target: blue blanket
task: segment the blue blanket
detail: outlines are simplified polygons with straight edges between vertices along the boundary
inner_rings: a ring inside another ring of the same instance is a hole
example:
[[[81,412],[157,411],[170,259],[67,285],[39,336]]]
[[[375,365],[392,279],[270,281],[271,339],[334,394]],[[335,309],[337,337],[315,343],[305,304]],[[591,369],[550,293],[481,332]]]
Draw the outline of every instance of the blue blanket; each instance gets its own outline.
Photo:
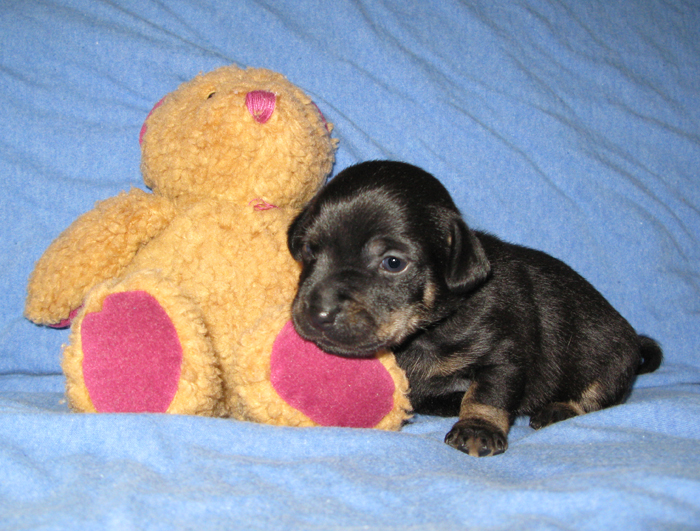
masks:
[[[690,1],[467,0],[297,1],[4,0],[0,5],[0,293],[0,529],[643,529],[700,529],[700,40],[700,5]],[[22,315],[27,278],[35,261],[63,228],[96,202],[134,186],[143,187],[139,170],[139,128],[155,101],[198,73],[231,63],[280,71],[310,94],[334,127],[340,143],[334,174],[352,163],[377,158],[403,160],[423,167],[443,180],[471,225],[562,258],[593,283],[638,330],[660,341],[667,357],[659,372],[639,377],[626,404],[534,431],[518,418],[505,455],[483,459],[469,458],[441,441],[454,420],[419,415],[399,432],[333,428],[282,428],[223,419],[143,414],[75,414],[64,402],[60,354],[69,332],[35,326]]]

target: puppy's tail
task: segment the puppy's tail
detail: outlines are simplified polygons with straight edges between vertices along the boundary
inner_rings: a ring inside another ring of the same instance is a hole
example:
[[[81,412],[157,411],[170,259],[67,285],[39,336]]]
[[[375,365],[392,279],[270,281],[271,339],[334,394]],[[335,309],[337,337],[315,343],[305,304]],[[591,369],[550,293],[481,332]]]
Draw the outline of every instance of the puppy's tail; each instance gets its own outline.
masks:
[[[644,374],[652,372],[658,369],[661,364],[663,357],[662,349],[654,339],[643,335],[639,335],[641,360],[640,364],[637,370],[637,374]]]

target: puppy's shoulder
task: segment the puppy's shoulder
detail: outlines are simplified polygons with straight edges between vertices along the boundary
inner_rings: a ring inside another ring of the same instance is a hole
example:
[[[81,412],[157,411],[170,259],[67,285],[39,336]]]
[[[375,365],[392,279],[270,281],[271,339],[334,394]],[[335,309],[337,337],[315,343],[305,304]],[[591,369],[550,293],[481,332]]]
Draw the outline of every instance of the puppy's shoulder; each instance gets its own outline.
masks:
[[[489,233],[481,231],[474,231],[476,235],[483,247],[487,257],[493,264],[503,264],[520,265],[529,268],[542,269],[550,271],[555,270],[562,270],[562,272],[570,270],[568,266],[560,260],[542,251],[521,245],[507,242]]]
[[[487,258],[493,267],[498,265],[513,264],[520,262],[526,263],[537,257],[530,253],[534,250],[515,244],[509,243],[490,233],[482,231],[475,230],[473,231],[483,248]]]

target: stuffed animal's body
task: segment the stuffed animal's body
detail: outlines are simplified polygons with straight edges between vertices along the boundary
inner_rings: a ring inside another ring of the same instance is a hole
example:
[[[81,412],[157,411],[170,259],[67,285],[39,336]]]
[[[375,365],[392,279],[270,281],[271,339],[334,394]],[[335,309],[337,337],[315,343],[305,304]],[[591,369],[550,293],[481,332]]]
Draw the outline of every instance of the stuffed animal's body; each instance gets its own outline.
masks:
[[[280,75],[264,70],[225,67],[187,82],[163,99],[149,115],[142,131],[142,172],[152,193],[135,189],[104,201],[78,219],[56,239],[39,260],[30,279],[25,313],[29,319],[44,325],[73,322],[69,344],[64,350],[63,364],[70,406],[77,411],[132,412],[147,411],[224,416],[289,425],[341,425],[396,429],[407,416],[407,381],[388,352],[372,360],[346,360],[325,354],[299,338],[287,322],[300,269],[286,249],[286,229],[296,213],[325,181],[334,160],[335,141],[330,137],[330,128],[308,96]]]

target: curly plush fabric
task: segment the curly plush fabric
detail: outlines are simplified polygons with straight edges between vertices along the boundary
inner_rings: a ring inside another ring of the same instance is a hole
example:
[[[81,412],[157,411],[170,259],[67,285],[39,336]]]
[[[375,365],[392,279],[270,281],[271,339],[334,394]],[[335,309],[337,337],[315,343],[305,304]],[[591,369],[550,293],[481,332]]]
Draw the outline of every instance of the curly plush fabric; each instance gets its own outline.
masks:
[[[295,347],[283,345],[295,338],[284,330],[300,271],[287,249],[287,228],[300,208],[324,182],[331,169],[337,142],[329,136],[332,128],[307,96],[280,74],[262,69],[242,69],[232,64],[195,77],[161,99],[149,113],[139,135],[144,181],[152,188],[151,194],[135,189],[103,201],[77,219],[52,242],[36,264],[28,283],[25,315],[37,323],[60,327],[70,320],[72,333],[62,359],[69,405],[78,412],[153,412],[215,415],[285,425],[315,425],[399,428],[408,417],[407,382],[388,352],[353,374],[354,363],[332,355],[317,357],[326,374],[317,374],[315,362],[301,364],[315,376],[326,380],[315,387],[282,387],[294,403],[287,402],[270,381],[270,360],[273,344],[297,362]],[[283,381],[297,381],[296,364],[282,360],[274,374]],[[354,392],[347,385],[352,374]]]

